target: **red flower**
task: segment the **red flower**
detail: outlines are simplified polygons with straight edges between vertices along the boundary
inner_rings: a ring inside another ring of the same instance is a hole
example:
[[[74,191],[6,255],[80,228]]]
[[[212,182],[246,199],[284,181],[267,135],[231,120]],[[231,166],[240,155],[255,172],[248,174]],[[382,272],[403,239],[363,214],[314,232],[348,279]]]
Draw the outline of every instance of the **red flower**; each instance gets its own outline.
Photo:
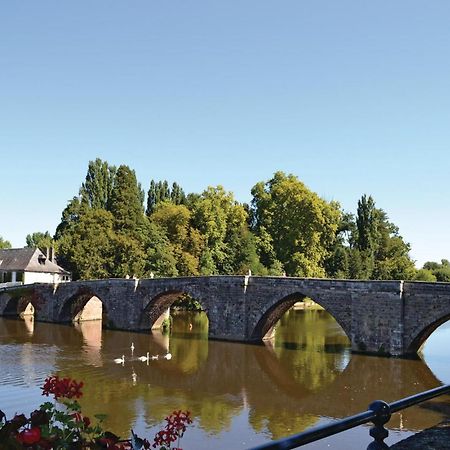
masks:
[[[169,416],[165,418],[167,423],[164,429],[157,433],[154,439],[153,447],[162,446],[167,446],[170,448],[171,443],[176,441],[181,438],[186,430],[188,424],[192,424],[192,420],[190,417],[190,412],[188,411],[184,412],[180,410],[174,412]]]
[[[78,383],[70,378],[59,378],[59,376],[52,376],[45,379],[45,383],[41,389],[43,390],[43,395],[48,396],[53,393],[55,399],[58,399],[60,397],[64,397],[70,399],[74,397],[77,398],[81,397],[82,395],[81,389],[83,385],[83,381]]]
[[[77,412],[72,413],[71,415],[76,423],[82,422],[82,417],[81,413]]]
[[[30,429],[26,429],[18,434],[17,439],[22,443],[26,445],[32,445],[40,441],[41,437],[41,431],[39,427],[34,427]]]

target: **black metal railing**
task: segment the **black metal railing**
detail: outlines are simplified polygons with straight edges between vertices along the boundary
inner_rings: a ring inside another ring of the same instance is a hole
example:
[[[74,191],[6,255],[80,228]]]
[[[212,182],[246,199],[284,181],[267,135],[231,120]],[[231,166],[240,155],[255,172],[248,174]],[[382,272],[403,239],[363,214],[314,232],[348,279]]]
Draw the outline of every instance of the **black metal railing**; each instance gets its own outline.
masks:
[[[304,432],[254,447],[249,450],[284,450],[293,449],[304,445],[339,433],[350,429],[360,425],[371,422],[375,425],[369,431],[370,436],[374,439],[367,448],[367,450],[376,450],[387,449],[390,447],[383,441],[389,434],[388,430],[383,427],[390,420],[391,414],[417,404],[444,394],[450,393],[450,385],[446,385],[433,389],[395,401],[389,404],[380,400],[375,401],[369,405],[369,410],[337,421],[332,423],[312,428]]]

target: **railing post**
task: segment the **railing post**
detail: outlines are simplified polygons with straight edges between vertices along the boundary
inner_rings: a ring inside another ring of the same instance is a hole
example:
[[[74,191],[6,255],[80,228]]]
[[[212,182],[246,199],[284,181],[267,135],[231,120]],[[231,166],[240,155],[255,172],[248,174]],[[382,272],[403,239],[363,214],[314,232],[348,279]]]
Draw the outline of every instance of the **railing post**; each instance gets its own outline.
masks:
[[[370,436],[374,438],[374,441],[371,442],[367,448],[367,450],[380,450],[389,449],[389,446],[383,441],[389,434],[388,430],[384,428],[384,424],[385,424],[389,421],[391,416],[390,409],[389,405],[386,402],[379,400],[372,402],[369,406],[369,410],[375,411],[376,417],[372,420],[375,426],[370,429]]]

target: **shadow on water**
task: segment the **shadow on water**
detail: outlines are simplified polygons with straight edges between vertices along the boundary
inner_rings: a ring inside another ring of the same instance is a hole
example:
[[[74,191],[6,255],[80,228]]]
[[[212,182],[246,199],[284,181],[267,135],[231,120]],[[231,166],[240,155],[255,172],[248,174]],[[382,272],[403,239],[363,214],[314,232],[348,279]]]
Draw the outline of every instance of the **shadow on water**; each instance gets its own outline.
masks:
[[[439,381],[423,361],[381,358],[350,354],[348,341],[334,321],[323,311],[290,311],[281,321],[275,340],[270,345],[256,346],[207,340],[207,323],[200,313],[175,313],[172,335],[148,334],[101,330],[101,322],[83,322],[74,327],[33,322],[33,329],[23,321],[0,319],[0,356],[2,360],[2,373],[0,377],[0,394],[15,384],[39,386],[45,376],[54,372],[85,381],[85,396],[80,400],[87,415],[103,412],[109,415],[107,425],[118,434],[125,435],[140,421],[143,428],[156,426],[172,409],[190,409],[199,427],[209,435],[217,435],[225,430],[236,440],[241,431],[233,427],[233,420],[244,412],[248,413],[248,429],[275,439],[313,426],[321,418],[339,418],[365,410],[374,399],[391,401],[440,385]],[[433,425],[443,419],[445,414],[439,404],[446,402],[443,398],[420,407],[411,408],[393,416],[389,424],[390,429],[419,430]],[[146,363],[136,358],[147,353],[161,357]],[[122,355],[126,356],[124,365],[114,364],[113,359]],[[169,351],[173,354],[171,361],[161,358]],[[26,374],[35,371],[36,377],[30,381]],[[133,341],[135,349],[133,355],[130,346]]]

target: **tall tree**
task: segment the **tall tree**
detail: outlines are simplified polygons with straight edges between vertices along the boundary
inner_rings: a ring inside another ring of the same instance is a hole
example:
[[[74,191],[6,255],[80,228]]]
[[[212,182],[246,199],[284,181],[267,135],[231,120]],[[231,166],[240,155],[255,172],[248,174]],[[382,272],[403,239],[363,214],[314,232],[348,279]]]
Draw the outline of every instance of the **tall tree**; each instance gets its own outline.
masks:
[[[142,200],[142,192],[136,178],[135,172],[125,165],[121,165],[118,169],[116,175],[113,189],[111,194],[110,207],[109,209],[114,217],[115,229],[126,234],[135,234],[143,226],[144,220],[144,214]]]
[[[175,181],[172,185],[172,186],[170,194],[171,202],[176,205],[181,205],[186,203],[186,196],[182,188]]]
[[[311,191],[296,177],[292,175],[286,175],[282,172],[276,172],[273,178],[267,182],[259,182],[252,188],[252,225],[257,236],[267,236],[265,240],[265,248],[260,247],[263,262],[270,257],[263,252],[268,250],[275,252],[276,260],[281,262],[288,274],[299,276],[325,276],[323,265],[325,259],[329,254],[330,248],[335,240],[340,218],[340,213],[335,204],[327,202]]]
[[[359,250],[363,251],[367,250],[373,254],[376,250],[378,238],[377,232],[378,230],[377,223],[379,219],[374,200],[371,196],[368,197],[364,194],[358,202],[356,221],[357,230],[356,245]]]
[[[148,217],[154,212],[156,208],[159,203],[169,201],[176,205],[186,204],[186,196],[182,188],[175,181],[172,185],[172,187],[170,190],[167,180],[156,182],[153,180],[151,180],[149,189],[147,195],[147,204],[146,213]]]
[[[389,221],[387,214],[381,209],[376,209],[377,221],[377,234],[378,240],[376,246],[374,268],[372,278],[377,279],[398,279],[409,280],[415,278],[416,272],[414,261],[409,257],[410,245],[403,240],[402,236],[400,236],[398,227]]]
[[[116,166],[111,166],[106,162],[98,158],[94,161],[89,162],[87,174],[85,180],[80,189],[80,194],[82,201],[87,203],[92,208],[98,208],[107,209],[108,207],[112,192],[116,170]]]
[[[375,207],[375,202],[371,196],[363,195],[358,202],[356,221],[356,235],[353,239],[354,247],[351,252],[351,258],[359,264],[353,264],[352,275],[357,278],[372,279],[413,279],[417,273],[414,264],[409,255],[410,247],[399,234],[398,227],[390,222],[385,211]]]

